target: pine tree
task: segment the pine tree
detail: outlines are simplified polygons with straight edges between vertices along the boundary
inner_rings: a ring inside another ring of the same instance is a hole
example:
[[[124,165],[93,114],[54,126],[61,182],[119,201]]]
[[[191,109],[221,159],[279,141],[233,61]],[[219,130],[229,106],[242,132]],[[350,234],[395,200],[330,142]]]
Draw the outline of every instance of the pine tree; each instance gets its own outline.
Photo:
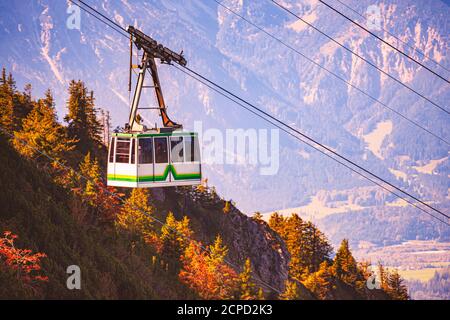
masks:
[[[42,153],[44,153],[58,162],[64,163],[68,153],[73,150],[75,141],[68,138],[65,128],[57,122],[56,113],[54,107],[53,97],[49,91],[47,91],[45,99],[40,100],[35,104],[33,109],[23,121],[22,129],[14,134],[16,138],[13,143],[16,149],[22,154],[30,158],[49,161]]]
[[[388,283],[388,288],[387,292],[392,299],[395,300],[407,300],[409,299],[407,287],[404,285],[403,280],[396,269],[389,274],[387,281]]]
[[[162,254],[164,259],[172,262],[170,266],[173,270],[179,270],[179,261],[182,254],[190,243],[193,232],[190,227],[188,217],[185,215],[181,221],[176,220],[172,212],[169,212],[166,218],[165,224],[161,227],[161,233],[159,237],[148,238],[148,242],[152,244],[156,248],[158,252]]]
[[[253,216],[252,217],[253,220],[259,223],[261,223],[263,221],[263,217],[261,213],[259,212],[255,212]]]
[[[161,250],[164,255],[172,259],[178,259],[178,258],[182,252],[182,249],[179,242],[180,238],[177,232],[177,226],[178,224],[172,212],[169,212],[166,218],[165,224],[162,226],[161,231],[160,239],[161,243]]]
[[[285,290],[279,297],[280,300],[300,300],[301,298],[300,292],[296,281],[294,281],[286,280],[285,285]]]
[[[273,212],[275,213],[272,213],[269,219],[269,226],[276,232],[284,239],[285,239],[285,235],[286,219],[277,212]]]
[[[332,271],[330,267],[326,261],[321,263],[318,271],[309,275],[303,283],[317,298],[322,300],[329,299],[333,298],[332,292],[334,288],[334,281]]]
[[[257,300],[265,300],[264,292],[262,288],[260,288],[258,289]]]
[[[111,119],[109,111],[106,111],[102,109],[100,109],[100,122],[102,130],[102,142],[106,147],[109,143],[110,137],[111,123]]]
[[[4,67],[2,70],[2,76],[0,80],[0,123],[1,129],[5,130],[9,132],[14,128],[14,87],[12,87],[6,75],[6,70]]]
[[[349,248],[349,244],[347,239],[343,239],[334,259],[333,266],[333,271],[337,278],[350,285],[354,287],[358,278],[358,273],[357,264]]]
[[[22,129],[22,124],[23,120],[27,117],[34,107],[34,104],[32,100],[32,88],[31,84],[26,84],[24,88],[24,92],[22,93],[18,92],[14,90],[13,98],[14,110],[14,127],[16,131]]]
[[[228,253],[228,249],[227,248],[223,243],[222,239],[220,235],[217,235],[217,236],[213,244],[209,246],[209,255],[208,260],[211,265],[214,265],[222,263]]]
[[[148,197],[149,197],[148,190],[144,188],[134,188],[116,218],[116,226],[127,230],[132,234],[137,235],[143,238],[153,235],[154,231],[152,230],[153,223],[152,215],[155,213],[153,207],[149,204]]]
[[[95,142],[100,143],[102,142],[102,136],[104,128],[103,127],[102,123],[98,120],[97,113],[97,108],[95,108],[95,103],[94,92],[90,91],[87,101],[89,106],[87,114],[87,118],[89,127],[90,138]]]
[[[17,90],[16,86],[16,82],[13,77],[12,74],[13,73],[9,73],[6,82],[7,80],[7,83],[13,92],[16,92]]]
[[[273,213],[269,220],[269,226],[281,236],[285,243],[291,256],[289,267],[289,272],[290,276],[298,281],[302,281],[310,274],[315,272],[319,269],[321,262],[328,261],[333,248],[329,243],[326,237],[313,223],[304,221],[296,214],[292,214],[289,218],[285,218],[277,213]]]
[[[52,110],[53,116],[55,122],[58,120],[55,108],[55,103],[52,91],[49,89],[47,89],[45,93],[45,96],[42,100],[42,101],[48,110]]]
[[[255,285],[251,280],[251,275],[252,271],[251,266],[251,262],[249,258],[247,258],[244,264],[244,268],[242,272],[239,276],[240,284],[240,299],[243,300],[253,300],[258,298],[255,287]]]
[[[189,287],[197,292],[202,299],[233,299],[239,287],[239,282],[238,277],[233,269],[228,266],[225,262],[225,256],[228,251],[223,244],[219,236],[214,243],[205,250],[201,250],[202,244],[194,241],[191,241],[181,257],[182,264],[182,268],[179,274],[180,280]]]
[[[193,232],[190,227],[190,222],[189,217],[185,216],[180,220],[182,221],[177,221],[176,227],[178,238],[177,236],[177,240],[180,246],[181,250],[184,250],[188,245],[193,234]]]
[[[202,299],[212,299],[216,297],[213,296],[212,281],[206,260],[206,253],[200,249],[201,243],[197,243],[193,241],[189,243],[181,258],[183,265],[181,271],[180,269],[179,277],[182,283],[184,283],[190,288],[196,291]]]
[[[291,255],[290,268],[290,276],[299,281],[304,280],[307,275],[318,270],[321,263],[328,260],[332,250],[331,246],[323,233],[315,227],[315,225],[310,222],[305,222],[297,214],[293,214],[285,221],[282,236],[285,241]]]
[[[85,178],[81,180],[83,187],[82,196],[92,204],[93,204],[95,198],[97,193],[97,186],[101,181],[100,167],[96,158],[92,160],[90,152],[88,152],[79,166],[80,174]]]
[[[68,108],[69,112],[64,119],[68,124],[68,130],[70,137],[78,140],[77,147],[84,155],[90,150],[93,150],[97,144],[101,143],[101,134],[102,130],[100,122],[97,120],[93,92],[87,93],[87,89],[82,81],[77,81],[71,80],[69,87],[69,93]]]
[[[380,283],[381,289],[385,291],[386,292],[388,292],[388,278],[389,274],[387,270],[384,267],[381,262],[378,262],[378,275]]]
[[[218,234],[213,244],[208,247],[209,254],[206,260],[208,265],[208,269],[212,272],[214,276],[214,280],[213,291],[215,296],[225,299],[229,299],[233,298],[234,294],[237,290],[238,282],[238,278],[234,270],[232,269],[226,264],[225,259],[228,253],[228,248],[224,245],[221,237]]]
[[[310,273],[319,270],[320,266],[324,261],[328,260],[330,255],[332,252],[332,246],[328,242],[325,235],[311,222],[307,222],[305,226],[304,236],[305,238],[305,246],[302,251],[309,253],[307,259],[309,262],[308,270]]]
[[[306,244],[304,236],[304,224],[303,220],[298,217],[298,215],[293,215],[286,221],[286,225],[284,229],[284,237],[282,236],[288,248],[288,250],[291,255],[291,259],[289,265],[289,272],[290,276],[298,281],[303,280],[305,275],[309,272],[309,255],[306,249]]]
[[[117,191],[114,187],[106,186],[101,179],[101,169],[97,159],[91,157],[91,152],[88,152],[80,164],[77,173],[73,170],[68,171],[64,171],[64,175],[58,176],[56,182],[73,191],[80,196],[83,201],[91,206],[90,212],[93,214],[88,217],[92,220],[90,222],[105,224],[105,226],[111,226],[113,221],[115,220],[120,208],[120,202],[116,195]],[[126,202],[122,209],[127,206]]]
[[[231,208],[231,206],[230,201],[225,201],[225,206],[224,204],[223,212],[226,214],[230,212]]]

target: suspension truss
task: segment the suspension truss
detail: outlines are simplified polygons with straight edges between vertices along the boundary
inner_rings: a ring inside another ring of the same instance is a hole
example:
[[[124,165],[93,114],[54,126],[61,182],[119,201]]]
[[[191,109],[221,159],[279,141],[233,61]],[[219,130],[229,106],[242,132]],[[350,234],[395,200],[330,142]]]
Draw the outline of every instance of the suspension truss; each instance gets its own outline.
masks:
[[[138,113],[138,109],[158,109],[162,120],[163,126],[167,128],[176,129],[181,129],[182,125],[175,122],[170,119],[167,113],[167,108],[164,99],[158,74],[156,59],[159,59],[161,63],[168,64],[176,63],[183,66],[187,63],[182,53],[178,54],[160,44],[156,41],[139,30],[129,25],[127,30],[130,35],[130,66],[129,91],[131,91],[131,72],[133,67],[132,62],[132,53],[133,43],[139,50],[143,50],[141,64],[137,66],[138,72],[138,76],[130,112],[129,121],[126,127],[126,131],[137,132],[142,132],[145,128],[141,123],[141,119]],[[139,108],[139,104],[141,96],[142,90],[148,88],[154,89],[158,106],[157,108]],[[151,75],[153,86],[144,86],[146,71]]]

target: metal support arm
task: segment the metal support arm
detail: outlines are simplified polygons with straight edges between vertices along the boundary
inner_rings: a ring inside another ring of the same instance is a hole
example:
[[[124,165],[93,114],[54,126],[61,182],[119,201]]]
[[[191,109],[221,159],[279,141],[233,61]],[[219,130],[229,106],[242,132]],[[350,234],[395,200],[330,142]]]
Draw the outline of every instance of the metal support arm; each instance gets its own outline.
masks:
[[[144,83],[146,71],[149,71],[153,81],[153,87],[158,103],[160,114],[164,127],[168,127],[176,129],[182,127],[181,125],[174,122],[168,117],[166,107],[163,96],[156,65],[155,58],[150,56],[144,49],[142,61],[139,72],[130,112],[129,123],[129,129],[133,132],[140,132],[144,130],[144,128],[137,117],[138,117],[139,104],[142,91],[144,87]]]

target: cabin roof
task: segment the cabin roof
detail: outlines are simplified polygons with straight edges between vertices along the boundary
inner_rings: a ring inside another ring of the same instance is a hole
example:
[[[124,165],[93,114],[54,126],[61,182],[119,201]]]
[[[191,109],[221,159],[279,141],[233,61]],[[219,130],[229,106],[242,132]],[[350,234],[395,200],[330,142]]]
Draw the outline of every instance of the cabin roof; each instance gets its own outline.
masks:
[[[148,137],[169,136],[195,136],[199,135],[195,132],[179,131],[174,131],[172,132],[168,132],[160,133],[162,132],[157,132],[151,133],[153,132],[137,133],[112,133],[113,138],[114,137],[129,137],[129,138],[133,137],[137,138],[142,137]]]

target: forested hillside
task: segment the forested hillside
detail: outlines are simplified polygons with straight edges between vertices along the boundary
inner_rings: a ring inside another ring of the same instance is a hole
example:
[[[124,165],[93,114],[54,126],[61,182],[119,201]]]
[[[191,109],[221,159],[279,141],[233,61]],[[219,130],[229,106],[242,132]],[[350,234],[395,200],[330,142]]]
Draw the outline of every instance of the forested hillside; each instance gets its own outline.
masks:
[[[431,279],[425,282],[417,281],[408,281],[408,287],[411,293],[412,291],[411,298],[414,299],[421,300],[425,299],[436,300],[450,300],[450,268],[447,267],[441,271],[437,271]]]
[[[381,280],[380,289],[369,289],[365,283],[373,274],[368,263],[358,263],[352,255],[347,240],[343,240],[335,255],[326,237],[314,224],[304,221],[295,215],[287,218],[274,214],[267,224],[258,214],[251,218],[242,214],[231,201],[224,201],[206,182],[198,187],[183,187],[163,189],[117,189],[104,186],[106,149],[103,134],[109,130],[95,105],[94,93],[88,90],[82,81],[72,81],[69,86],[67,104],[68,113],[64,118],[65,126],[58,121],[51,90],[42,99],[34,100],[30,84],[23,93],[17,90],[13,77],[3,70],[0,85],[0,231],[0,298],[165,299],[265,299],[269,298],[292,299],[407,299],[407,290],[397,272],[388,272],[378,265]],[[82,273],[81,290],[68,290],[66,286],[66,267],[78,264]]]

